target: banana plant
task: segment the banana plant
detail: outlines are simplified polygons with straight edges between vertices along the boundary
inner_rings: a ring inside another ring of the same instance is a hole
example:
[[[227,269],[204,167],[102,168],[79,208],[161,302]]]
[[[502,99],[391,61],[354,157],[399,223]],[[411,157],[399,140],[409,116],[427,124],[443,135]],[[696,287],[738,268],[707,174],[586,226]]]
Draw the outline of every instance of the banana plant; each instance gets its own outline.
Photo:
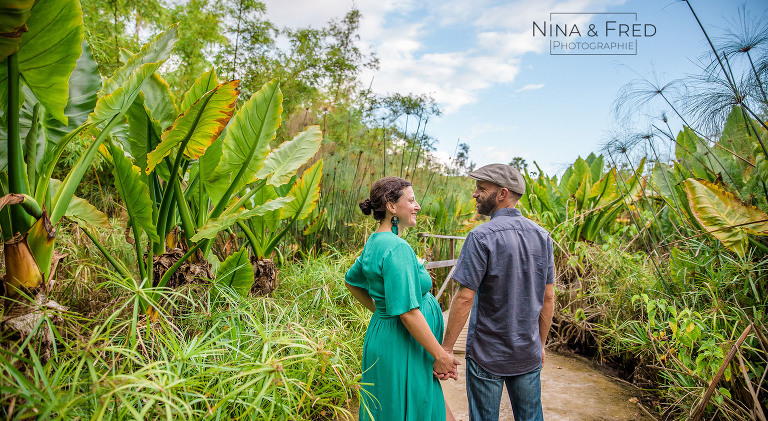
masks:
[[[17,38],[13,48],[0,48],[0,99],[6,155],[0,156],[0,184],[2,196],[17,198],[20,194],[23,200],[10,200],[7,207],[0,209],[0,221],[6,254],[5,296],[17,300],[23,296],[46,295],[46,282],[53,272],[56,226],[62,217],[84,212],[91,215],[75,219],[80,222],[106,219],[94,208],[75,196],[76,189],[100,147],[109,138],[111,131],[123,120],[128,107],[140,93],[141,85],[169,56],[176,37],[175,26],[157,37],[129,62],[103,83],[89,50],[83,41],[82,12],[78,0],[39,0],[17,2],[0,10],[1,24],[0,32]],[[90,145],[62,181],[52,180],[53,171],[68,144],[76,139],[85,139]]]

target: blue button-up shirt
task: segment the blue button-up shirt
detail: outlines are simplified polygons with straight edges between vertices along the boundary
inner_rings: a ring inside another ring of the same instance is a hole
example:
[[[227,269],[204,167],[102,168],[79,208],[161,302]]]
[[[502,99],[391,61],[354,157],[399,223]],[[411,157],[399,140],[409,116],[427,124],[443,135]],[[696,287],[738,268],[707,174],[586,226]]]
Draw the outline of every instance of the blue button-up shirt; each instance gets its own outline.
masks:
[[[554,282],[554,268],[553,243],[549,233],[534,222],[522,216],[517,208],[503,208],[496,211],[489,221],[472,230],[465,241],[452,277],[462,285],[476,292],[471,315],[467,341],[466,355],[490,373],[502,376],[521,375],[537,369],[541,363],[542,346],[539,331],[538,319],[543,306],[545,285]]]

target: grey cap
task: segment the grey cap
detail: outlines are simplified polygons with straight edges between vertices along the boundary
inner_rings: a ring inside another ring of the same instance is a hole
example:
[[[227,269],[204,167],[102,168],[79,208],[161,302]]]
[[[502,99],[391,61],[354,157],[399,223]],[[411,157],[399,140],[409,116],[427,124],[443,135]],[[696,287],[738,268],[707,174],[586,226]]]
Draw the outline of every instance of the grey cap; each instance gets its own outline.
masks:
[[[526,190],[526,185],[525,180],[519,171],[510,165],[504,164],[488,164],[470,173],[469,176],[476,180],[487,181],[498,185],[504,187],[517,194],[524,195]]]

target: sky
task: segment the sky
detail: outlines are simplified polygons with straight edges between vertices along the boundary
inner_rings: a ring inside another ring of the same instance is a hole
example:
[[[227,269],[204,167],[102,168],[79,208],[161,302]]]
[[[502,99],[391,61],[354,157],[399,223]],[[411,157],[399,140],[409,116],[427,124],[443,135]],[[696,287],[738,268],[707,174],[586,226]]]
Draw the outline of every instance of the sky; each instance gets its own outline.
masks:
[[[446,162],[455,152],[458,141],[470,145],[470,159],[480,166],[496,162],[508,163],[515,157],[523,157],[531,168],[534,161],[550,176],[561,173],[578,158],[597,152],[616,131],[646,131],[650,120],[658,117],[661,108],[644,110],[631,118],[618,118],[613,111],[622,86],[639,78],[657,79],[663,83],[701,72],[701,60],[710,48],[686,3],[672,0],[512,0],[266,0],[267,18],[280,27],[321,27],[332,18],[340,18],[354,6],[361,12],[360,47],[374,51],[380,62],[380,69],[362,74],[359,82],[380,94],[431,94],[444,113],[428,123],[427,134],[439,140],[435,156]],[[694,9],[710,35],[719,35],[737,19],[742,4],[751,18],[768,18],[768,0],[753,0],[742,3],[718,0],[691,1]],[[672,120],[673,131],[680,130],[682,122]]]

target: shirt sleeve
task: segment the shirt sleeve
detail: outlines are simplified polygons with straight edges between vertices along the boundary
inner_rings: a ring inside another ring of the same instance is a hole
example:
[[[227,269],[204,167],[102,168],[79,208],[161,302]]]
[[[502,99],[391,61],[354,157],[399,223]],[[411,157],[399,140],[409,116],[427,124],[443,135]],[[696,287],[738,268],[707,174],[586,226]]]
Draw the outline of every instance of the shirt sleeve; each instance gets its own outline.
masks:
[[[554,270],[555,266],[554,262],[553,245],[553,241],[551,237],[547,237],[547,254],[548,260],[547,273],[546,284],[550,284],[554,283]]]
[[[386,313],[391,316],[397,316],[419,307],[419,300],[420,294],[417,294],[419,264],[415,254],[408,244],[399,244],[388,251],[383,260],[382,274],[384,282],[384,298]]]
[[[368,290],[368,281],[363,272],[362,265],[361,261],[359,256],[355,261],[355,262],[350,269],[346,272],[345,277],[345,281],[349,284],[356,287]]]
[[[474,232],[470,232],[467,237],[461,250],[454,273],[451,277],[462,285],[474,291],[478,290],[487,270],[488,259],[489,253],[487,248],[483,245],[478,237]]]

